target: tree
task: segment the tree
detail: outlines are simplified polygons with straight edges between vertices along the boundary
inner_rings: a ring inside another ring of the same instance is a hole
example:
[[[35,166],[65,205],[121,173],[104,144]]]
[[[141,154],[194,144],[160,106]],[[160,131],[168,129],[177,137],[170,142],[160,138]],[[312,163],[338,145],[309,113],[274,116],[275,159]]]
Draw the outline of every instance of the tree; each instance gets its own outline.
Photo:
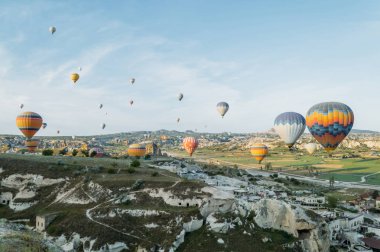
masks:
[[[335,197],[330,195],[330,196],[327,197],[327,206],[330,208],[336,208],[338,203],[338,199]]]
[[[269,162],[265,164],[265,169],[268,170],[272,170],[272,166],[271,162]]]
[[[81,152],[85,157],[89,157],[89,151],[87,150],[83,150],[82,148]]]
[[[114,169],[115,168],[118,166],[118,163],[116,162],[112,162],[111,165]]]
[[[335,177],[333,176],[331,176],[329,180],[329,182],[330,188],[334,188],[335,181]]]
[[[75,148],[72,152],[72,156],[76,156],[78,153],[78,152]]]
[[[378,190],[374,190],[372,194],[372,198],[376,200],[376,199],[379,195],[379,191]]]
[[[50,149],[46,149],[42,151],[42,155],[47,156],[52,156],[54,152],[52,152],[54,151]]]
[[[133,160],[130,165],[132,166],[130,167],[136,167],[134,168],[140,167],[140,163],[139,160]]]
[[[66,155],[68,151],[66,150],[68,149],[64,148],[58,152],[60,153],[58,154],[62,155]]]

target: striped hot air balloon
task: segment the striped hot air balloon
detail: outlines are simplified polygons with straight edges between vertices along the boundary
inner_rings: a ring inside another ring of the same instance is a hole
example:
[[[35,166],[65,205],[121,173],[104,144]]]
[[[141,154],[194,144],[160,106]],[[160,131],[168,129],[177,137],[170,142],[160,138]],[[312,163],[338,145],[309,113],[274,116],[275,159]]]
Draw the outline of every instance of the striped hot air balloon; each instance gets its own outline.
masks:
[[[19,114],[16,119],[16,125],[24,135],[27,139],[31,139],[41,127],[43,122],[42,118],[39,114],[32,112],[24,112],[20,114]]]
[[[146,151],[146,149],[144,145],[138,144],[131,144],[128,149],[128,155],[132,157],[143,157],[145,155]]]
[[[354,120],[354,116],[353,112],[350,107],[342,103],[334,102],[326,102],[317,104],[310,108],[306,116],[306,124],[310,132],[317,141],[323,146],[325,150],[329,152],[335,150],[337,147],[349,133],[353,126]]]
[[[183,146],[187,153],[191,156],[197,148],[198,146],[198,140],[193,137],[185,137],[183,141]]]
[[[27,139],[25,142],[25,146],[26,146],[29,152],[33,152],[37,149],[39,142],[38,140],[32,139]]]
[[[286,112],[277,116],[274,123],[274,128],[276,132],[289,148],[290,148],[295,144],[298,139],[303,133],[305,129],[306,125],[305,119],[301,114],[294,112]]]
[[[259,163],[260,164],[263,159],[267,156],[268,152],[268,147],[266,145],[262,144],[253,144],[255,145],[251,147],[250,151],[252,155]]]

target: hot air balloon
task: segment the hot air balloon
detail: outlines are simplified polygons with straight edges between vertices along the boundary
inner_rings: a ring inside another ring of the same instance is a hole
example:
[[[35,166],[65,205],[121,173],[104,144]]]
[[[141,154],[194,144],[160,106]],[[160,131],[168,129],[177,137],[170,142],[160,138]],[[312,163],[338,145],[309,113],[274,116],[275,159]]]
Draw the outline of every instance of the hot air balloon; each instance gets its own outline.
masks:
[[[129,156],[136,157],[143,157],[145,155],[146,149],[144,145],[138,144],[131,144],[128,149],[128,151],[127,151]]]
[[[73,134],[72,139],[75,140],[76,136],[74,135]]]
[[[181,122],[180,121],[180,118],[177,118],[177,123]]]
[[[291,148],[302,134],[303,134],[304,130],[305,130],[306,124],[304,117],[300,114],[295,112],[285,112],[276,117],[274,124],[274,128],[276,132],[289,148]]]
[[[178,98],[179,102],[180,101],[183,99],[184,95],[181,93],[179,93]]]
[[[20,108],[21,110],[24,106],[24,104],[20,104]]]
[[[57,134],[60,134],[60,130],[57,130]]]
[[[309,144],[305,144],[304,148],[305,148],[307,152],[311,155],[317,150],[317,144],[313,143],[307,143]]]
[[[72,79],[73,83],[76,83],[79,79],[80,78],[79,74],[75,73],[72,73],[71,76],[71,81]]]
[[[130,81],[131,84],[134,84],[135,82],[135,78],[131,78]]]
[[[49,30],[52,35],[56,32],[56,27],[52,26],[48,28],[50,29]]]
[[[103,130],[106,126],[106,124],[104,122],[101,127],[102,127]]]
[[[324,148],[328,152],[335,150],[342,141],[349,133],[353,126],[354,120],[354,116],[353,112],[350,107],[342,103],[334,102],[326,102],[317,104],[310,108],[306,116],[306,124],[310,132],[313,136]]]
[[[37,149],[39,141],[34,139],[27,139],[25,142],[25,146],[26,146],[29,152],[33,152]]]
[[[103,105],[104,104],[100,104],[99,107],[99,109],[102,109]]]
[[[193,137],[187,137],[183,139],[183,146],[189,155],[192,156],[192,155],[197,148],[198,146],[198,140]]]
[[[78,67],[78,70],[81,71],[82,71],[82,67]]]
[[[268,147],[266,145],[262,144],[253,144],[255,145],[251,147],[250,151],[252,155],[259,163],[260,164],[263,159],[267,156],[268,152]]]
[[[129,102],[131,106],[133,105],[134,101],[133,100],[129,100],[131,101]]]
[[[20,114],[19,114],[16,119],[16,125],[24,135],[27,139],[31,139],[41,127],[42,125],[42,118],[39,114],[32,112],[24,112]]]
[[[229,109],[229,107],[228,103],[224,102],[219,102],[217,105],[217,110],[220,114],[222,117],[223,118],[225,114],[226,114]]]
[[[47,123],[42,123],[42,127],[44,130],[47,126]]]

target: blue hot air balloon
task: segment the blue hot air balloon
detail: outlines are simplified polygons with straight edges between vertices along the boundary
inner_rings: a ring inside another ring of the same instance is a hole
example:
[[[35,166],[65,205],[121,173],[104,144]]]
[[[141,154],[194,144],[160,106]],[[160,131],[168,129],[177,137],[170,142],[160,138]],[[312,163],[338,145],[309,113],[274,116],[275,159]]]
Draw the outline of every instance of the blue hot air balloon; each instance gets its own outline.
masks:
[[[306,125],[306,123],[305,119],[301,114],[294,112],[286,112],[277,116],[274,123],[274,128],[276,132],[289,148],[290,148],[295,144],[298,139],[303,133],[305,129]]]

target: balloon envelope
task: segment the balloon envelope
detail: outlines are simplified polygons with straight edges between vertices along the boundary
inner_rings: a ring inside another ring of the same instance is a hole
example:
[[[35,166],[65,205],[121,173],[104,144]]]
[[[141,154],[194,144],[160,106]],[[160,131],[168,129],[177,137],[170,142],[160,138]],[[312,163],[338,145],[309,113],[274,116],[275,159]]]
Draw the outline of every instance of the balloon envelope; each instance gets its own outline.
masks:
[[[250,151],[252,156],[260,163],[267,155],[269,151],[267,146],[263,144],[255,144],[251,147]]]
[[[183,141],[183,146],[187,153],[191,156],[197,148],[198,146],[198,140],[193,137],[185,137]]]
[[[73,83],[76,83],[79,79],[80,78],[79,74],[75,73],[72,73],[71,76],[71,81],[72,79]]]
[[[52,26],[48,28],[50,29],[48,30],[52,33],[50,34],[54,34],[56,31],[56,27]]]
[[[229,110],[229,106],[228,103],[224,102],[219,102],[217,105],[217,110],[222,117],[224,117],[224,116],[227,112]]]
[[[32,112],[24,112],[20,114],[19,114],[16,119],[16,125],[24,135],[26,138],[31,139],[41,127],[42,125],[42,118],[39,114]]]
[[[145,155],[146,149],[144,145],[138,144],[133,144],[129,146],[128,151],[128,155],[134,157],[141,157]]]
[[[342,103],[334,102],[326,102],[317,104],[310,108],[306,116],[306,124],[310,132],[317,141],[329,152],[335,150],[337,147],[349,133],[353,126],[354,120],[354,116],[353,112],[350,107]]]
[[[309,144],[305,144],[304,148],[305,148],[307,152],[311,155],[317,150],[317,144],[313,143],[307,143]]]
[[[305,129],[306,125],[306,123],[305,119],[301,114],[294,112],[285,112],[276,117],[274,124],[274,128],[276,132],[289,148],[290,148],[295,144],[298,139],[303,133]]]

